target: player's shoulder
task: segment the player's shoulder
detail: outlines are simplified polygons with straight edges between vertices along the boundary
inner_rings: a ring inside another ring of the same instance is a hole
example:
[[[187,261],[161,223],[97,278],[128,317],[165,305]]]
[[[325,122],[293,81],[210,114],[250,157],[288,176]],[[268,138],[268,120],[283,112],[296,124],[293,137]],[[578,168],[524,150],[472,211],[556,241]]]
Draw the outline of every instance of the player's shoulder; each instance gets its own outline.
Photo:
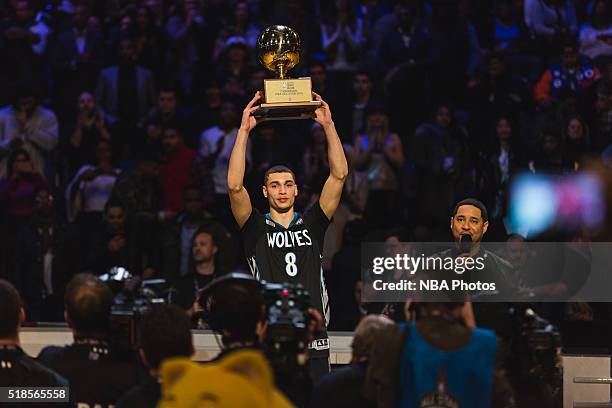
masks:
[[[306,210],[301,218],[305,221],[302,222],[310,223],[316,221],[331,222],[327,217],[322,209],[319,201],[317,200],[314,204],[307,209]]]

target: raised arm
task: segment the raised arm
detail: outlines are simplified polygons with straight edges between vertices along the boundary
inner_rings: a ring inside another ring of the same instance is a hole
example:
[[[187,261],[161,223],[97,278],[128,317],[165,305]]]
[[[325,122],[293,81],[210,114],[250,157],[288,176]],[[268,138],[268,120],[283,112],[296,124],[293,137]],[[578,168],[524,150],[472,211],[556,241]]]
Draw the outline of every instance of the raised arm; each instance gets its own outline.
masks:
[[[250,131],[257,125],[256,118],[250,115],[257,107],[253,106],[261,96],[258,91],[245,108],[243,112],[241,123],[231,155],[229,160],[227,182],[232,212],[234,217],[240,228],[245,224],[251,214],[252,208],[250,198],[247,191],[244,187],[244,177],[246,164],[247,144]]]
[[[329,106],[319,95],[313,92],[316,100],[321,101],[322,105],[315,112],[315,120],[323,127],[327,141],[330,175],[325,183],[319,199],[320,205],[327,218],[331,219],[339,204],[343,188],[344,182],[348,174],[348,166],[342,144],[336,131]]]

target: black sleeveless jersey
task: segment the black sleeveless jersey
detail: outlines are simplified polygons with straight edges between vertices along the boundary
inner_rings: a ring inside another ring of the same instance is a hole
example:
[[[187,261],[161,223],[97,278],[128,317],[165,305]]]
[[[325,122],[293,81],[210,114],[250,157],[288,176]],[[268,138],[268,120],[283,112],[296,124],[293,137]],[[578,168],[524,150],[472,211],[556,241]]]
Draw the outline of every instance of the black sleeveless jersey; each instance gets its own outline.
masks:
[[[317,201],[313,206],[302,215],[296,213],[289,227],[285,228],[271,219],[269,214],[263,215],[254,208],[241,231],[244,241],[246,256],[252,273],[257,279],[277,283],[299,283],[309,292],[311,304],[324,316],[326,325],[329,320],[329,307],[326,287],[323,276],[321,259],[325,232],[330,222]]]

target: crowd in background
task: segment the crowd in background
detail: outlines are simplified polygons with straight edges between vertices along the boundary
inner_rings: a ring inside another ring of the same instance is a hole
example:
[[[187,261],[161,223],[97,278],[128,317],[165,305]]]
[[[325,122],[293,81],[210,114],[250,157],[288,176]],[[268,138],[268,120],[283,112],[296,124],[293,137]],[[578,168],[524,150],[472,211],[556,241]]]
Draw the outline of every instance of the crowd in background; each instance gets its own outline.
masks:
[[[244,105],[272,74],[259,65],[255,42],[261,30],[271,24],[289,25],[299,33],[305,48],[300,64],[289,75],[311,77],[313,88],[329,104],[351,168],[341,203],[325,239],[324,268],[329,284],[332,314],[330,329],[352,329],[365,309],[359,302],[359,244],[364,240],[447,241],[450,212],[456,202],[468,196],[480,198],[489,208],[489,240],[502,241],[515,232],[506,228],[507,196],[510,179],[519,172],[565,174],[578,171],[588,156],[612,155],[612,5],[604,0],[343,0],[327,1],[305,0],[0,0],[0,167],[0,275],[14,283],[25,299],[29,320],[61,320],[63,290],[70,277],[79,272],[105,273],[118,266],[144,278],[163,277],[186,289],[181,302],[193,313],[193,289],[218,275],[245,266],[237,230],[230,212],[226,183],[228,162]],[[261,188],[264,172],[274,164],[286,164],[295,171],[299,188],[298,207],[303,210],[315,201],[329,173],[325,134],[312,120],[260,123],[250,137],[246,183],[255,207],[267,211]]]

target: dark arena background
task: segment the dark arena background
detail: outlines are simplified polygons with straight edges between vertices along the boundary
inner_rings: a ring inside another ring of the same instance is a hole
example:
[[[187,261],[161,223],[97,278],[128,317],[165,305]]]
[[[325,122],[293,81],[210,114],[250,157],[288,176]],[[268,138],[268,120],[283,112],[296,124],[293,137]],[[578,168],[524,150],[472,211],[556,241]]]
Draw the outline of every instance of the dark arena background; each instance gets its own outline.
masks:
[[[605,0],[0,0],[0,406],[103,407],[390,407],[533,408],[611,407],[612,361],[612,243],[612,2]],[[272,101],[272,83],[282,92],[307,89],[305,102],[281,101],[282,115],[273,118],[263,103]],[[425,263],[426,256],[441,256],[451,266],[430,276],[401,268],[410,257]],[[429,292],[452,273],[460,290]],[[419,294],[409,292],[414,278],[422,279]],[[455,268],[482,264],[476,273]],[[377,258],[374,272],[365,255]]]

